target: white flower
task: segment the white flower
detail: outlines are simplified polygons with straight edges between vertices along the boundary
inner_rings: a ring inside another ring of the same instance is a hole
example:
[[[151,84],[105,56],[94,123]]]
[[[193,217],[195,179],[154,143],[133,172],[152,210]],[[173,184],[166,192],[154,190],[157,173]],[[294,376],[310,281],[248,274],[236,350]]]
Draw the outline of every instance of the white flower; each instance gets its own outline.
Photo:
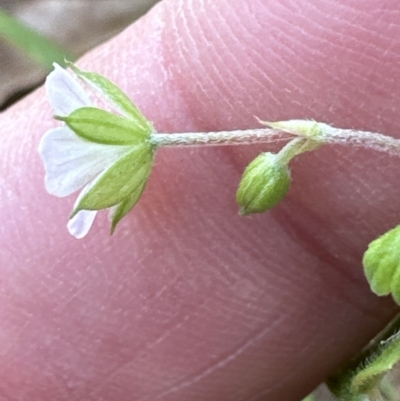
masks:
[[[141,133],[138,134],[140,143],[125,143],[119,139],[118,132],[108,132],[102,124],[102,120],[95,121],[89,128],[89,135],[93,132],[106,133],[111,139],[112,144],[107,139],[100,143],[105,138],[104,134],[99,140],[85,137],[87,124],[78,126],[83,126],[83,131],[79,130],[80,136],[68,126],[67,118],[80,109],[89,107],[93,110],[91,101],[83,88],[71,74],[56,64],[55,69],[48,77],[46,81],[46,88],[54,114],[58,117],[65,117],[67,124],[49,131],[44,135],[39,144],[39,152],[43,161],[46,174],[45,179],[46,190],[51,194],[58,197],[65,197],[83,188],[75,203],[72,217],[67,226],[70,233],[77,238],[82,238],[88,233],[96,216],[97,210],[102,209],[107,200],[86,202],[88,208],[81,208],[80,204],[87,193],[96,192],[96,185],[104,184],[108,177],[113,174],[112,168],[139,146],[143,141]],[[112,207],[111,217],[115,216],[115,209],[120,209],[120,214],[112,226],[112,231],[118,222],[128,211],[127,206],[131,205],[131,201],[138,190],[142,191],[148,178],[149,170],[144,183],[141,174],[133,184],[132,188],[126,188],[126,182],[129,177],[122,177],[122,184],[115,190],[120,192],[120,200],[111,199],[108,207]],[[110,198],[109,193],[105,190],[105,195]],[[146,142],[146,150],[150,147]],[[116,171],[122,176],[123,172]]]

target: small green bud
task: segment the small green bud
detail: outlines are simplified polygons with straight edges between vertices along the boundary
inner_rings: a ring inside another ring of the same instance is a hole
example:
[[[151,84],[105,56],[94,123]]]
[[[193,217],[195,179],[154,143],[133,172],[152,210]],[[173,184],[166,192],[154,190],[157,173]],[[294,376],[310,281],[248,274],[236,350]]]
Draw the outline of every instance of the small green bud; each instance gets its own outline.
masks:
[[[372,291],[381,297],[391,293],[395,301],[400,305],[400,226],[397,226],[380,237],[370,243],[368,248],[364,255],[363,259],[364,271]]]
[[[238,203],[241,207],[240,212],[243,216],[253,213],[261,213],[271,209],[279,203],[284,197],[288,191],[291,183],[290,171],[287,164],[280,162],[276,154],[267,152],[261,154],[252,161],[246,168],[241,180],[236,197]]]

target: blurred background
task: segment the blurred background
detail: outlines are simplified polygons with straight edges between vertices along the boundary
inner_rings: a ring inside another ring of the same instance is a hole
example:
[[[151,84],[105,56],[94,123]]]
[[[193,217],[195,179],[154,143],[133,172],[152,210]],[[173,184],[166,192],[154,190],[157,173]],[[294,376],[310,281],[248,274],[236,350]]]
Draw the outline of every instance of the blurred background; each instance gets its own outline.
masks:
[[[30,91],[40,85],[51,68],[52,61],[62,62],[66,56],[70,60],[78,57],[90,49],[116,35],[126,27],[149,10],[158,0],[4,0],[0,0],[0,111],[6,108]]]

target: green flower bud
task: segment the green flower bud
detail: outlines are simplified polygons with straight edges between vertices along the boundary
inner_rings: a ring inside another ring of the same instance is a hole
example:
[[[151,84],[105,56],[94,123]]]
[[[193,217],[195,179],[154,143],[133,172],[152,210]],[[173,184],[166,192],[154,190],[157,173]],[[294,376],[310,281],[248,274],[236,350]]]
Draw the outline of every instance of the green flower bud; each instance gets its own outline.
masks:
[[[385,296],[391,294],[396,302],[400,305],[400,225],[384,234],[370,243],[368,249],[365,253],[363,259],[364,271],[367,279],[373,292],[380,296]]]
[[[236,198],[238,203],[241,207],[240,212],[243,216],[253,213],[261,213],[271,209],[277,205],[284,197],[288,191],[291,183],[290,171],[287,164],[280,162],[276,154],[267,152],[261,154],[248,165],[242,177],[237,193]]]

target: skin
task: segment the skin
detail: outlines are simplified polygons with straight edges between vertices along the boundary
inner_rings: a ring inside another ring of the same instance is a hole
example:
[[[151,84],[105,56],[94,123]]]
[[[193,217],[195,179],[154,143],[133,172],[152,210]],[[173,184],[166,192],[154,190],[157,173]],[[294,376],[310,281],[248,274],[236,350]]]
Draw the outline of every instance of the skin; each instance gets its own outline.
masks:
[[[362,272],[361,257],[370,241],[400,221],[398,174],[400,159],[369,150],[330,146],[302,156],[292,164],[293,185],[287,198],[271,213],[240,218],[234,196],[243,168],[264,148],[232,147],[160,150],[147,190],[138,206],[124,219],[113,237],[109,237],[106,213],[101,214],[85,240],[70,238],[65,226],[74,198],[58,199],[46,194],[43,184],[44,171],[36,150],[42,133],[56,125],[42,88],[4,113],[0,119],[1,200],[0,299],[0,398],[6,400],[202,401],[299,400],[362,348],[398,311],[390,299],[379,299],[371,293]],[[257,127],[254,115],[264,119],[314,118],[340,127],[367,129],[399,137],[400,55],[400,11],[397,2],[356,0],[311,0],[299,2],[289,0],[201,1],[166,0],[119,36],[88,54],[78,65],[106,75],[127,92],[161,133]]]

